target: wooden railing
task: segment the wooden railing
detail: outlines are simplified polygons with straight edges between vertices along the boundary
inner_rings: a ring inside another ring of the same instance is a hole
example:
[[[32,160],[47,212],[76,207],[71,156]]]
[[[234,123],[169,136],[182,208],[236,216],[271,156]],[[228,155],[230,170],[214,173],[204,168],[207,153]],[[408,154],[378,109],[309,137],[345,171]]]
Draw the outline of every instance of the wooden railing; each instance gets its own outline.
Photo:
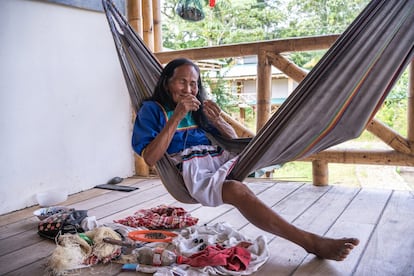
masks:
[[[288,52],[307,51],[326,49],[330,47],[337,38],[336,35],[310,37],[286,39],[249,43],[243,43],[235,45],[228,45],[154,53],[161,63],[166,63],[174,58],[185,57],[195,60],[212,59],[256,55],[258,59],[257,72],[257,129],[261,128],[271,116],[271,66],[274,66],[298,83],[306,76],[306,72],[280,54]],[[411,62],[409,78],[407,121],[407,137],[402,136],[376,119],[372,120],[366,129],[392,148],[389,150],[375,149],[371,150],[345,149],[330,149],[298,161],[311,161],[313,169],[313,184],[318,185],[327,185],[329,181],[328,176],[328,163],[368,164],[387,165],[414,166],[414,64]],[[250,135],[250,131],[241,127],[235,120],[233,123],[243,135]]]

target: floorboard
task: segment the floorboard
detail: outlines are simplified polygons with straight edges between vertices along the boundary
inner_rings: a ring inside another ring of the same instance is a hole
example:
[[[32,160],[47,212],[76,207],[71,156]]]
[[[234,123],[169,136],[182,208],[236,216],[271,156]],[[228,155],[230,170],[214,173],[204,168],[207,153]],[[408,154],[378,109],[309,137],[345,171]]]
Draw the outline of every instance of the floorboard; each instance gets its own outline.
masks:
[[[378,223],[369,239],[369,242],[363,255],[360,261],[360,265],[356,270],[356,275],[367,275],[367,273],[386,275],[414,275],[414,237],[413,233],[414,219],[413,213],[414,209],[414,198],[412,193],[398,191],[394,191],[388,202],[387,207],[382,213]]]
[[[99,189],[92,189],[72,195],[63,205],[88,210],[88,216],[95,216],[100,224],[111,223],[115,220],[127,217],[140,209],[146,209],[163,204],[182,207],[199,219],[199,224],[227,223],[243,234],[253,239],[263,235],[266,239],[271,256],[264,266],[253,275],[346,275],[414,275],[414,213],[414,196],[412,191],[401,191],[369,188],[356,188],[333,185],[318,187],[303,182],[276,182],[263,179],[250,179],[248,185],[260,199],[286,219],[299,227],[321,235],[335,237],[356,236],[362,241],[344,262],[321,260],[308,253],[299,246],[263,231],[248,222],[234,207],[227,205],[216,207],[203,207],[198,204],[184,204],[178,202],[168,194],[158,178],[128,178],[121,183],[140,188],[130,193]],[[0,275],[46,275],[45,266],[48,258],[55,248],[54,242],[39,237],[37,233],[38,219],[32,215],[38,206],[28,208],[0,216]],[[108,265],[102,265],[72,271],[69,275],[149,275],[144,273],[121,272],[121,264],[112,263]]]

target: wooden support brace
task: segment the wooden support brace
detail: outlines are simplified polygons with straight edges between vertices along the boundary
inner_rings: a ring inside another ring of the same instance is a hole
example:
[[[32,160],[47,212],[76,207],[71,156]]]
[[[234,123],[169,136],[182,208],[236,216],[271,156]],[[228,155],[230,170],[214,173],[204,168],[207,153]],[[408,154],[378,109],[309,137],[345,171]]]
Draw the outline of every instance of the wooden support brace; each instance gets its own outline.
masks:
[[[224,112],[222,112],[220,116],[228,123],[234,128],[238,137],[253,137],[255,134],[247,128],[242,124],[226,113]]]
[[[372,133],[398,152],[400,152],[408,154],[412,153],[412,149],[410,148],[410,144],[407,139],[406,139],[381,122],[375,119],[374,119],[368,124],[366,129]]]
[[[301,82],[306,76],[307,72],[303,70],[295,64],[281,55],[276,53],[268,53],[268,57],[271,64],[280,70],[288,76],[297,82]]]

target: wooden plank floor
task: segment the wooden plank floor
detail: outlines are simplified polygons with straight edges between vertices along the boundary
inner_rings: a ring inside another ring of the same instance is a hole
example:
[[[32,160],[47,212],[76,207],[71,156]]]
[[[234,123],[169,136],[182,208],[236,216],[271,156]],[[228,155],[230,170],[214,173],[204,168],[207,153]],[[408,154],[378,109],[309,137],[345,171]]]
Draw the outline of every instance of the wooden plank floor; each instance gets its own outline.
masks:
[[[319,234],[333,237],[356,236],[362,241],[344,262],[320,260],[308,254],[301,248],[287,241],[262,231],[247,222],[235,209],[228,205],[213,208],[178,203],[167,193],[158,178],[128,178],[121,184],[139,187],[139,189],[129,193],[97,189],[88,190],[71,196],[64,204],[77,209],[87,209],[89,216],[95,216],[101,222],[108,222],[131,215],[139,209],[154,207],[160,204],[166,204],[183,207],[194,216],[200,219],[199,224],[209,224],[226,221],[245,235],[252,238],[262,235],[266,236],[271,257],[268,261],[255,275],[414,275],[414,195],[412,191],[404,191],[354,188],[331,185],[324,187],[316,187],[308,183],[292,182],[274,182],[263,179],[259,181],[251,179],[248,184],[259,197],[281,215],[298,226]],[[0,217],[0,275],[45,275],[44,267],[48,257],[55,248],[55,244],[51,241],[40,238],[36,233],[38,220],[32,213],[39,206],[23,209]],[[132,272],[120,272],[120,264],[111,264],[74,271],[73,275],[149,275]]]

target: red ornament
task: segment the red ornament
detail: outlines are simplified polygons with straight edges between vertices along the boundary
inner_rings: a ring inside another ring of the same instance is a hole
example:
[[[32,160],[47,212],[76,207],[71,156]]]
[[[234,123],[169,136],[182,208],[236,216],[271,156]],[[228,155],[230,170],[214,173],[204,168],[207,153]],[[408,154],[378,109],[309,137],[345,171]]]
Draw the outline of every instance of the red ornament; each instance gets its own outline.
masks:
[[[215,0],[210,0],[209,3],[209,5],[212,9],[215,5]]]

